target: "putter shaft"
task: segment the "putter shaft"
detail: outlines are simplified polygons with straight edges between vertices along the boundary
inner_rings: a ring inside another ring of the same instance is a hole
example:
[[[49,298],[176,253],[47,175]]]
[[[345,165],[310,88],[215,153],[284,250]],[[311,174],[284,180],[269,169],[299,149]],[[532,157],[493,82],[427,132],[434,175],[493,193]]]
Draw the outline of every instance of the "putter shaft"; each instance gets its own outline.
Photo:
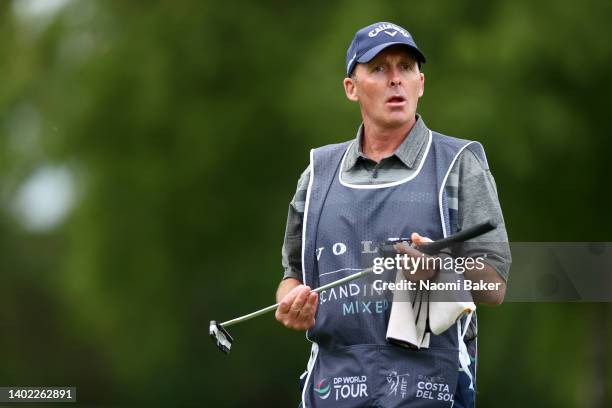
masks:
[[[275,304],[254,312],[222,323],[217,323],[214,320],[210,322],[209,329],[209,333],[216,345],[225,353],[229,353],[233,340],[229,333],[224,328],[253,318],[278,309],[279,303]],[[484,223],[452,235],[444,239],[424,245],[419,248],[424,254],[432,254],[457,242],[466,241],[470,239],[483,234],[495,228],[495,225],[489,221]],[[360,278],[368,274],[373,271],[373,266],[312,290],[312,292],[319,293],[323,291]],[[378,249],[384,255],[387,251],[384,246],[391,248],[394,247],[394,243],[386,243]]]
[[[373,267],[371,267],[355,273],[340,279],[319,287],[310,291],[312,292],[319,293],[324,290],[329,289],[362,277],[373,271]],[[273,311],[277,309],[280,303],[275,304],[267,307],[246,315],[224,322],[219,325],[226,327],[248,320],[266,313]]]

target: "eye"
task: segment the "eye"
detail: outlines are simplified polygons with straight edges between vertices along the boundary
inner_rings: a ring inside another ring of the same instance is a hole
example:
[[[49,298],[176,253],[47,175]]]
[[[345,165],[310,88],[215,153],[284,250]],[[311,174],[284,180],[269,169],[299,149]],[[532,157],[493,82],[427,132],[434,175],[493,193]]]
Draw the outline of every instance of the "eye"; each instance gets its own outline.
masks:
[[[412,68],[412,66],[410,64],[406,63],[402,63],[401,65],[401,69],[406,71],[410,71]]]
[[[377,65],[373,67],[373,71],[376,72],[380,72],[384,71],[385,67],[382,65]]]

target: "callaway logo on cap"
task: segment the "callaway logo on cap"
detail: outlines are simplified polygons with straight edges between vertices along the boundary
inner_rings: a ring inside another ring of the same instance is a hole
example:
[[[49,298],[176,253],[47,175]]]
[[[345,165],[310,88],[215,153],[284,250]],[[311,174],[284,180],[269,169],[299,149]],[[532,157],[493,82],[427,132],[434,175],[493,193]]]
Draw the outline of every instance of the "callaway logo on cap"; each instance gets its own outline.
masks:
[[[359,30],[355,35],[348,49],[346,59],[346,64],[347,76],[350,76],[354,68],[357,63],[367,63],[383,50],[388,47],[393,45],[402,44],[411,48],[415,55],[419,63],[426,63],[425,57],[418,48],[409,32],[403,28],[395,24],[387,22],[381,22],[370,25]]]

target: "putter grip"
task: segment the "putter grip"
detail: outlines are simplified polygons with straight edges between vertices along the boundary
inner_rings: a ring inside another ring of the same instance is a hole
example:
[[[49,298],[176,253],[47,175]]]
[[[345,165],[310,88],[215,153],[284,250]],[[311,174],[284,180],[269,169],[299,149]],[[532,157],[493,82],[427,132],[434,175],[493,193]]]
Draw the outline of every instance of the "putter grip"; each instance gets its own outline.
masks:
[[[446,238],[438,240],[428,244],[424,244],[418,248],[422,252],[429,255],[435,254],[441,250],[451,245],[459,242],[463,242],[484,234],[495,229],[496,225],[491,221],[489,220],[485,222],[458,232]]]

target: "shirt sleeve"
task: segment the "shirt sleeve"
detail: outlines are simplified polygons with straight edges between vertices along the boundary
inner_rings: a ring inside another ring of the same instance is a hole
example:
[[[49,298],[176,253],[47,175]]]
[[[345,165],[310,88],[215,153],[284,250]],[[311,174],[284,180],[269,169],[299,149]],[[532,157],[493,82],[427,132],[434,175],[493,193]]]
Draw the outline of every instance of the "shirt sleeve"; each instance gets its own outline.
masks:
[[[485,256],[485,262],[493,267],[505,281],[507,281],[512,260],[508,240],[507,233],[501,208],[498,198],[496,183],[490,170],[469,147],[463,151],[452,169],[450,174],[455,174],[458,186],[456,191],[458,212],[457,223],[457,230],[463,230],[488,220],[493,221],[497,226],[494,230],[487,233],[470,241],[468,245],[462,247],[466,250],[460,256],[472,257]]]
[[[296,191],[289,205],[286,228],[282,250],[282,265],[284,269],[284,274],[283,279],[294,278],[302,281],[302,262],[301,258],[302,244],[302,228],[305,204],[307,190],[310,179],[310,166],[304,170],[299,179]]]

